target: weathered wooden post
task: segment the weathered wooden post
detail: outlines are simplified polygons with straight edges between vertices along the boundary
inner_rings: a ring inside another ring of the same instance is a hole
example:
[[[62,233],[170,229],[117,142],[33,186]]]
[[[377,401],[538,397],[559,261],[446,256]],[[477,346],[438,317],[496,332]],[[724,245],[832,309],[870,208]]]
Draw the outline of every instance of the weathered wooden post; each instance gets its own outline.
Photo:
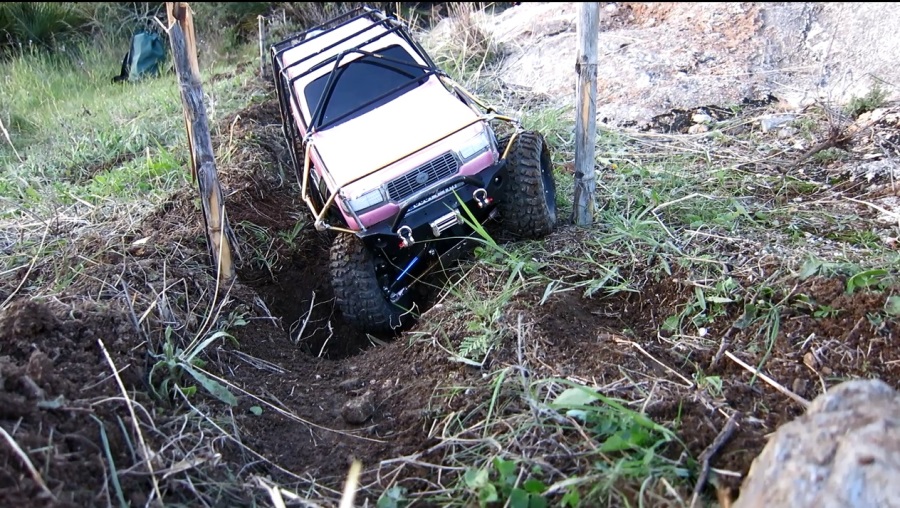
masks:
[[[258,19],[259,47],[260,67],[260,78],[265,79],[268,77],[267,72],[267,67],[266,63],[268,59],[266,49],[265,50],[267,37],[266,28],[266,18],[259,14]]]
[[[577,31],[578,46],[576,60],[576,72],[578,76],[576,87],[575,163],[575,180],[573,204],[573,220],[577,226],[588,226],[592,224],[595,207],[595,189],[596,185],[595,166],[597,72],[597,59],[599,16],[599,2],[585,2],[580,4]]]
[[[232,258],[233,244],[233,235],[228,224],[225,211],[223,193],[218,178],[214,152],[203,98],[191,11],[186,2],[166,2],[169,24],[168,33],[179,83],[190,151],[192,178],[198,182],[210,255],[218,274],[219,282],[230,283],[235,277],[235,269]]]

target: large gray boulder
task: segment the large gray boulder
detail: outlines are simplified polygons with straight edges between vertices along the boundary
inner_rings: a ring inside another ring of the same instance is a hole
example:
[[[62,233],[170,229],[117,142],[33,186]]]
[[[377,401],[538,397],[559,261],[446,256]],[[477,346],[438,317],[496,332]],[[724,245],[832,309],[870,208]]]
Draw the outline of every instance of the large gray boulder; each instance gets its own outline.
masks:
[[[753,463],[734,508],[767,507],[814,508],[883,508],[900,507],[900,394],[880,380],[852,380],[836,386],[814,400],[803,416],[780,427]]]

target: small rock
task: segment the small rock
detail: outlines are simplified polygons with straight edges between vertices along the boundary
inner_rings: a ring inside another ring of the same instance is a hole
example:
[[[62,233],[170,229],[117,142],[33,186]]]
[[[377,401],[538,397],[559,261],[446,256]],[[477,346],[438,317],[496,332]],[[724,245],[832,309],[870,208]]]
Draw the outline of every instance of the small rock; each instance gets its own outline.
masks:
[[[45,380],[45,378],[52,374],[53,368],[53,362],[46,354],[39,350],[34,350],[30,356],[26,368],[26,374],[39,383]]]
[[[760,126],[763,133],[785,125],[796,119],[796,115],[790,114],[782,114],[780,115],[772,115],[760,118]]]
[[[341,382],[338,386],[342,391],[349,392],[356,390],[363,387],[364,383],[358,378],[350,378]]]
[[[799,131],[794,128],[789,126],[785,126],[778,130],[778,137],[784,139],[788,139],[793,137],[797,135]]]
[[[698,134],[707,132],[709,129],[707,125],[703,124],[697,124],[690,126],[688,129],[688,133],[691,134]]]
[[[375,396],[373,391],[369,390],[362,395],[346,402],[342,408],[341,415],[347,423],[354,424],[362,424],[374,414],[375,408],[374,400]]]
[[[818,362],[816,359],[814,354],[810,351],[803,356],[803,363],[808,367],[814,371],[816,371],[818,367]]]

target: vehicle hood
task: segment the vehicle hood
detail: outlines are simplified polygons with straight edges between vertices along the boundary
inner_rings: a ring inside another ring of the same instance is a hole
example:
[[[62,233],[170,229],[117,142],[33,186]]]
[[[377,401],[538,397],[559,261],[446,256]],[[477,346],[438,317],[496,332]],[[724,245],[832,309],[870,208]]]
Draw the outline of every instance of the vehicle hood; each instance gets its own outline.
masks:
[[[474,111],[446,90],[436,77],[432,76],[427,82],[399,97],[363,115],[313,134],[313,145],[338,187],[342,186],[412,153],[476,120],[478,116]],[[421,162],[447,151],[442,149]],[[419,164],[410,160],[410,165]]]

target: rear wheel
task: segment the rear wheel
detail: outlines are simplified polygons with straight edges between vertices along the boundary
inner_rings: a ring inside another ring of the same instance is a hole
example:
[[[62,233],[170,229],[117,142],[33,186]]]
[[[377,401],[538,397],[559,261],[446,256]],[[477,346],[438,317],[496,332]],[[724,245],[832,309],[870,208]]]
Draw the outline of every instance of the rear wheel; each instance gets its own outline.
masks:
[[[376,264],[374,256],[366,247],[361,239],[351,234],[337,234],[330,250],[330,268],[332,284],[338,306],[347,322],[361,330],[373,333],[395,332],[411,324],[415,317],[411,312],[388,300],[382,288],[388,281],[382,279],[389,277]]]
[[[536,132],[526,131],[516,136],[507,156],[507,173],[504,196],[498,205],[501,215],[501,221],[505,228],[516,235],[528,238],[539,238],[550,234],[555,227],[557,219],[556,191],[549,150],[542,135]],[[500,142],[501,150],[505,149],[506,143]]]

